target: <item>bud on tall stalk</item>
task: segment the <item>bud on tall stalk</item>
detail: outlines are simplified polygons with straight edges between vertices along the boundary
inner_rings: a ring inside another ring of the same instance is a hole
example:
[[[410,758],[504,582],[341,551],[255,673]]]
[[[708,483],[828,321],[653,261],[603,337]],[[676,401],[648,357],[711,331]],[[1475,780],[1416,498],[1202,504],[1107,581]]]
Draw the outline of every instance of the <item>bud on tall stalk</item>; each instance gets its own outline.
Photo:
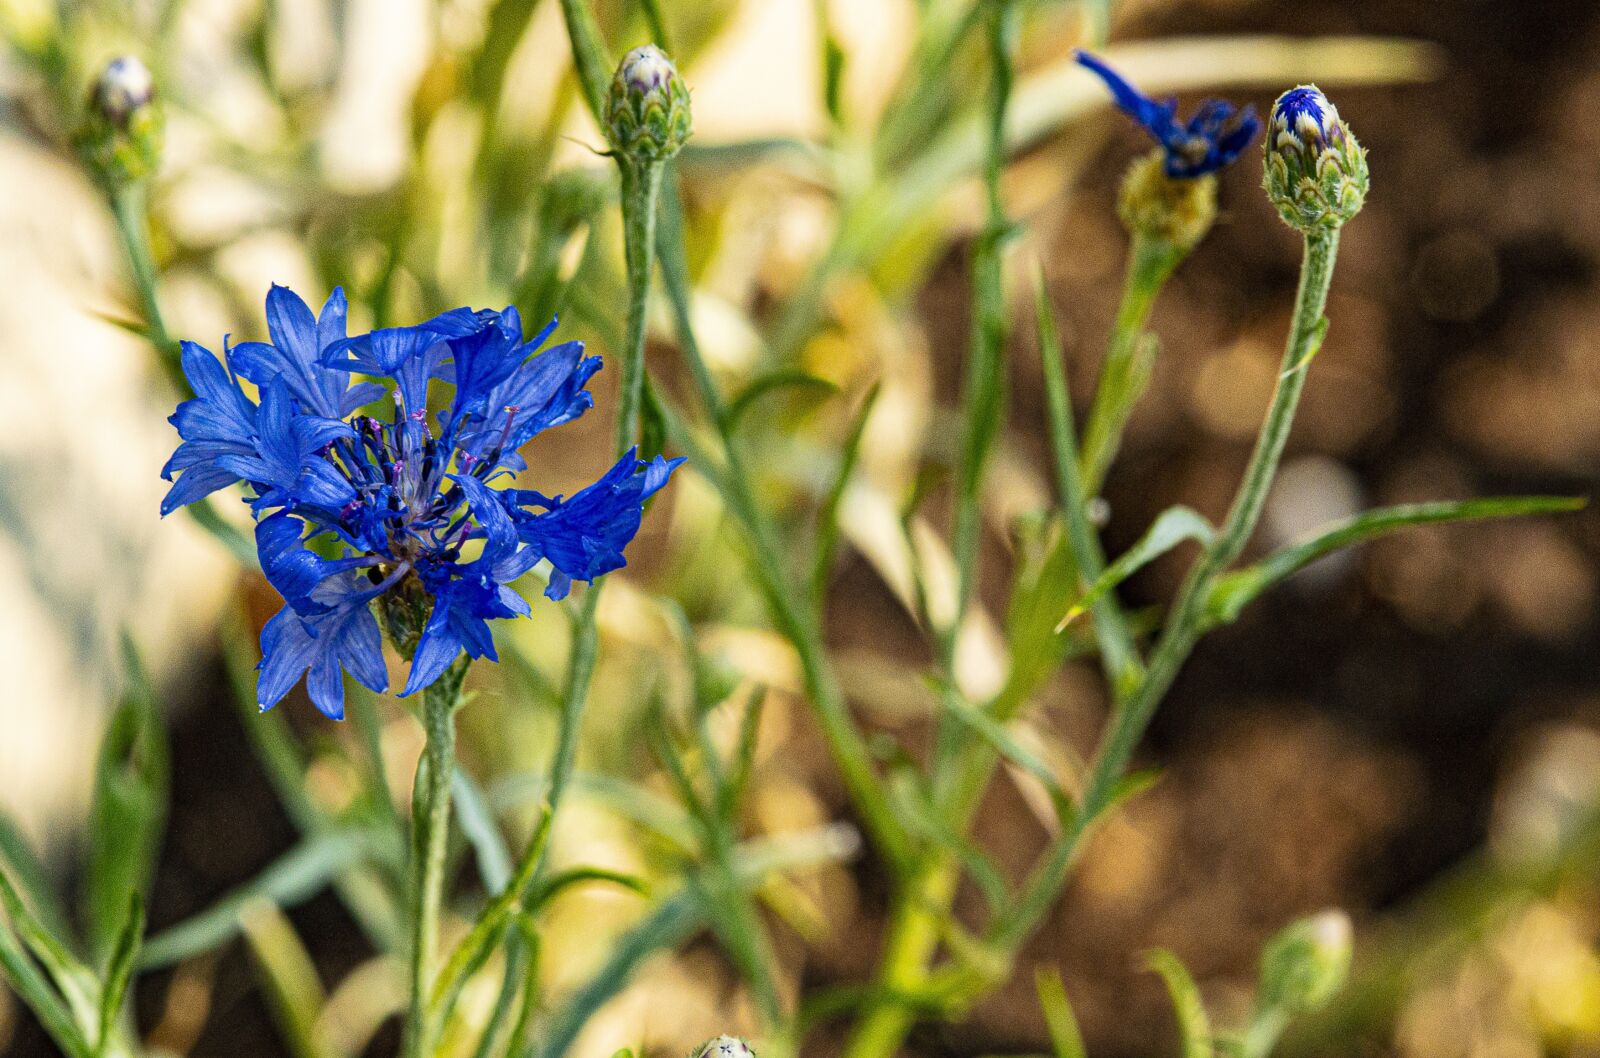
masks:
[[[755,1058],[754,1050],[743,1039],[728,1035],[722,1035],[705,1042],[693,1052],[692,1058]]]
[[[1362,208],[1370,181],[1365,152],[1330,100],[1315,86],[1298,86],[1279,97],[1272,110],[1265,146],[1265,189],[1284,222],[1303,233],[1337,229],[1354,217]]]
[[[1271,940],[1262,954],[1259,1003],[1265,1008],[1282,1010],[1294,1014],[1316,1010],[1327,1004],[1344,984],[1351,963],[1353,928],[1348,915],[1338,910],[1328,910],[1292,923]]]
[[[670,59],[656,45],[645,45],[629,51],[618,66],[605,101],[604,116],[608,138],[614,151],[631,162],[642,164],[661,162],[673,157],[689,139],[692,129],[689,92]]]
[[[95,176],[108,187],[120,187],[150,177],[158,166],[162,144],[163,118],[156,96],[154,76],[138,57],[123,56],[110,61],[92,84],[83,120],[75,137],[80,152]]]

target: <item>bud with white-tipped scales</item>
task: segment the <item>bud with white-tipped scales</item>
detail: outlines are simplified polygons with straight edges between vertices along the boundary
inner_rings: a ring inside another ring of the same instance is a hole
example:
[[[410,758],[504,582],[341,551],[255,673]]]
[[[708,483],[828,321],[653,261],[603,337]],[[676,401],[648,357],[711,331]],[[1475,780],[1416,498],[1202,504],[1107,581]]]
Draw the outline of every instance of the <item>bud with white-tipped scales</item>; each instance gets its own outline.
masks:
[[[135,56],[122,56],[109,61],[91,87],[83,122],[76,136],[76,143],[84,159],[97,178],[109,187],[119,187],[151,176],[159,164],[163,127],[162,113],[156,98],[155,80],[147,66]]]
[[[1260,1007],[1295,1014],[1313,1011],[1327,1004],[1342,987],[1348,974],[1352,953],[1352,925],[1347,913],[1332,909],[1299,920],[1286,927],[1269,942],[1262,955],[1258,1003]]]
[[[695,1050],[690,1058],[755,1058],[754,1050],[743,1039],[728,1035],[721,1035],[706,1042]]]
[[[629,51],[618,66],[605,102],[604,117],[611,146],[617,154],[636,164],[652,164],[671,159],[690,138],[692,127],[689,92],[670,59],[656,45],[645,45]]]
[[[1269,120],[1265,146],[1265,189],[1284,222],[1306,234],[1337,229],[1354,217],[1363,206],[1370,182],[1366,153],[1330,101],[1315,85],[1292,88],[1277,99]]]

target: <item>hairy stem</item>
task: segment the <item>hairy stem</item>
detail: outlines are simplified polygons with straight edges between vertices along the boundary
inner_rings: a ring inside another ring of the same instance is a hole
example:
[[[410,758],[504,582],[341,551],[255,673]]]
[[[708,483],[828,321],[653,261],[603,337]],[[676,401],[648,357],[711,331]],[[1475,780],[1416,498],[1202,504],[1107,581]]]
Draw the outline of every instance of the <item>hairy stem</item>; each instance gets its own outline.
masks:
[[[1185,254],[1168,242],[1142,234],[1134,234],[1122,296],[1081,445],[1080,470],[1085,496],[1096,497],[1119,447],[1127,421],[1143,388],[1136,380],[1141,367],[1137,355],[1155,299]]]
[[[1085,836],[1114,800],[1137,746],[1155,711],[1203,631],[1203,603],[1214,580],[1241,554],[1255,528],[1284,448],[1309,368],[1324,331],[1323,312],[1337,252],[1337,231],[1308,236],[1294,315],[1273,400],[1243,480],[1222,530],[1191,570],[1169,614],[1163,635],[1143,680],[1115,712],[1094,759],[1080,804],[1037,866],[1011,908],[993,924],[986,938],[992,949],[1012,959],[1060,894]],[[948,906],[945,879],[935,871],[921,874],[904,902],[905,912],[892,923],[882,980],[904,988],[940,986],[926,967],[934,946],[928,938],[941,909]],[[915,1021],[915,1012],[905,1005],[876,1007],[859,1025],[846,1051],[847,1058],[887,1058],[897,1052]],[[995,983],[980,973],[958,967],[949,976],[970,990],[983,990]]]
[[[1034,873],[1012,912],[994,932],[993,940],[1008,950],[1015,950],[1032,931],[1059,893],[1087,830],[1112,801],[1118,785],[1148,724],[1203,630],[1203,602],[1216,577],[1240,556],[1255,528],[1280,461],[1307,376],[1325,328],[1323,313],[1337,253],[1338,231],[1308,235],[1294,315],[1273,400],[1233,506],[1219,534],[1192,567],[1169,614],[1163,634],[1140,687],[1117,710],[1098,751],[1077,812]]]
[[[412,877],[413,901],[410,989],[404,1053],[409,1058],[422,1058],[431,1053],[437,1026],[430,1023],[428,1009],[435,967],[449,830],[451,774],[454,768],[455,729],[454,718],[469,660],[461,658],[424,692],[422,718],[426,735],[425,749],[419,762],[413,793]]]
[[[149,243],[147,210],[147,191],[144,183],[129,183],[109,191],[109,197],[119,235],[123,243],[146,320],[146,324],[152,341],[160,350],[164,365],[170,369],[176,366],[173,355],[174,348],[165,326],[156,291],[157,271]]]
[[[745,533],[751,553],[751,569],[775,627],[793,646],[799,658],[804,686],[817,712],[824,738],[864,827],[879,852],[896,868],[909,860],[905,830],[895,818],[883,783],[873,766],[866,741],[851,719],[848,703],[827,656],[818,609],[804,604],[808,596],[794,581],[774,526],[756,500],[751,478],[727,420],[725,404],[698,345],[689,312],[687,270],[684,266],[681,224],[674,189],[663,226],[661,264],[680,344],[705,413],[717,431],[726,465],[719,475],[710,467],[701,468],[720,484],[731,513]]]
[[[644,388],[647,312],[653,262],[658,194],[661,183],[662,167],[660,163],[626,160],[619,156],[618,163],[621,174],[626,268],[629,295],[626,336],[623,351],[623,373],[617,431],[619,456],[638,442]]]

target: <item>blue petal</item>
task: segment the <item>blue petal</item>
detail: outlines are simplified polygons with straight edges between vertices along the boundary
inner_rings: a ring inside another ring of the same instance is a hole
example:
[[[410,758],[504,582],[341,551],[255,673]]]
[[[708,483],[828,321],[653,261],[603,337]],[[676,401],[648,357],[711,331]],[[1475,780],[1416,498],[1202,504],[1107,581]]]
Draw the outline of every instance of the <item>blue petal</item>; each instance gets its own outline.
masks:
[[[451,479],[457,482],[465,493],[468,504],[485,534],[486,545],[480,560],[491,566],[510,556],[516,547],[518,538],[516,529],[504,506],[504,496],[470,475],[451,475]]]
[[[399,696],[406,697],[432,684],[456,658],[462,649],[449,620],[448,608],[437,603],[416,649],[406,684]]]
[[[238,482],[241,478],[238,474],[213,464],[201,464],[184,471],[162,500],[160,513],[164,517],[180,507],[196,502],[217,491]]]
[[[333,606],[315,597],[318,590],[330,577],[342,572],[374,564],[374,560],[362,557],[339,559],[325,559],[304,546],[305,523],[296,516],[281,511],[269,515],[257,524],[255,538],[264,575],[297,613],[309,616],[328,612]]]
[[[305,617],[286,605],[264,628],[261,641],[263,657],[259,667],[258,700],[263,710],[273,707],[308,671],[307,692],[320,711],[335,720],[344,718],[342,671],[347,670],[369,688],[380,693],[387,686],[380,635],[368,603],[377,591],[348,575],[326,581],[317,590],[318,601],[330,606],[326,612]]]
[[[520,538],[538,553],[549,559],[556,570],[573,579],[589,581],[627,564],[622,551],[638,532],[644,500],[664,486],[681,459],[667,460],[659,456],[648,463],[640,462],[631,450],[600,479],[565,501],[547,499],[535,493],[513,493],[515,502],[548,508],[544,514],[522,509],[517,521]],[[551,589],[559,590],[557,582],[552,578]]]
[[[1165,152],[1164,169],[1169,178],[1192,178],[1216,171],[1235,161],[1253,139],[1260,126],[1252,108],[1237,109],[1228,101],[1207,99],[1186,125],[1176,121],[1176,100],[1157,101],[1145,96],[1099,58],[1079,49],[1074,54],[1076,61],[1100,77],[1111,92],[1116,105],[1143,127]]]
[[[286,605],[265,625],[261,638],[262,659],[259,665],[257,696],[259,707],[264,711],[273,707],[293,688],[312,661],[315,648],[315,637],[310,633],[301,617]]]

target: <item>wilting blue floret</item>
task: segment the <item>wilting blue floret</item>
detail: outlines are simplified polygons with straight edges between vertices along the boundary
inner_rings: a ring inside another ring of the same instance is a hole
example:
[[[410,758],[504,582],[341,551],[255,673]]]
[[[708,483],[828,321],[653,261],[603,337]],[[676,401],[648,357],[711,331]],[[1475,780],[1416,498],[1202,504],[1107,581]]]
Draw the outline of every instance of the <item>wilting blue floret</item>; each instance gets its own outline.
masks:
[[[196,394],[171,417],[183,440],[162,473],[174,483],[162,505],[163,514],[238,482],[249,485],[261,568],[287,604],[263,629],[258,701],[269,709],[304,676],[312,701],[329,717],[343,717],[343,672],[378,692],[388,681],[373,601],[393,590],[431,607],[416,643],[403,695],[428,687],[460,656],[497,658],[488,621],[528,614],[529,604],[509,585],[542,560],[550,561],[550,598],[565,597],[573,580],[590,581],[625,564],[623,550],[638,530],[644,501],[662,487],[680,460],[638,461],[632,453],[568,501],[496,485],[526,466],[516,450],[541,431],[580,417],[594,402],[585,385],[601,365],[573,341],[539,352],[555,322],[526,342],[517,310],[453,310],[416,327],[387,328],[348,338],[345,295],[336,289],[317,318],[293,292],[274,285],[266,300],[270,341],[225,346],[222,360],[194,343],[182,344],[182,366]],[[430,425],[428,390],[434,380],[454,385],[452,398]],[[354,413],[392,393],[393,413],[386,418]],[[259,404],[245,393],[240,378],[257,386]],[[355,373],[392,382],[351,381]]]
[[[1176,99],[1154,100],[1144,95],[1099,58],[1083,50],[1073,53],[1076,61],[1100,77],[1111,91],[1116,105],[1143,127],[1165,152],[1165,172],[1171,178],[1193,178],[1219,170],[1236,160],[1254,139],[1260,124],[1251,105],[1240,109],[1225,100],[1207,99],[1186,124],[1177,119]]]

